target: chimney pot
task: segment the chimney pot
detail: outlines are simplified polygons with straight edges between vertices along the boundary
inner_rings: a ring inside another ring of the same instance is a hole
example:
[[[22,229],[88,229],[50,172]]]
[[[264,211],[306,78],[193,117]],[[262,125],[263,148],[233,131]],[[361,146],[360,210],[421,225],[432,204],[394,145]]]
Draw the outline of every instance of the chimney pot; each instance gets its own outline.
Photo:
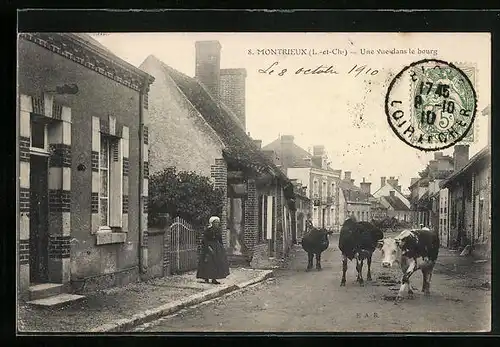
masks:
[[[351,171],[345,171],[344,174],[344,178],[346,181],[350,181],[351,179]]]

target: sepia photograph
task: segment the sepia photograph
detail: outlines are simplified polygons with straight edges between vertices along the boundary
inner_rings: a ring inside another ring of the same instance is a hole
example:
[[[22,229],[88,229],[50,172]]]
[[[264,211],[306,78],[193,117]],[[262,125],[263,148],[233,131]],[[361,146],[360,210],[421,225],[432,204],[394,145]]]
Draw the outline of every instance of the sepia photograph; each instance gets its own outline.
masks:
[[[490,332],[491,324],[491,33],[439,32],[19,32],[17,42],[17,333],[93,333],[256,332],[429,333]]]

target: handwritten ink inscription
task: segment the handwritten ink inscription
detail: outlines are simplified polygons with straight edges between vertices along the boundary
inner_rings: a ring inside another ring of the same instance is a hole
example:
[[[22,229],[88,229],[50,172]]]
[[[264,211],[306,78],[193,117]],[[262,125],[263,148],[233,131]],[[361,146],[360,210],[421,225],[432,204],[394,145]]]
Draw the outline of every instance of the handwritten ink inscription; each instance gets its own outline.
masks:
[[[295,75],[337,75],[341,73],[332,65],[322,65],[311,67],[301,67],[291,71]],[[355,77],[362,75],[369,76],[373,76],[377,75],[379,71],[370,67],[366,65],[360,65],[354,64],[350,69],[346,71],[346,75],[351,75]],[[266,68],[257,69],[260,74],[283,76],[287,74],[289,70],[280,66],[279,62],[275,61],[270,65]]]

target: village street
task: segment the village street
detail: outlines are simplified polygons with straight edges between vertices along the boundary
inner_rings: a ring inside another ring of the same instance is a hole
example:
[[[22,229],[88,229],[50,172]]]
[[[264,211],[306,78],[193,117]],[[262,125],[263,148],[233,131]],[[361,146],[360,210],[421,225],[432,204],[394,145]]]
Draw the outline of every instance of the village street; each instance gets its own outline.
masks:
[[[397,269],[382,270],[380,264],[380,252],[375,251],[372,269],[373,280],[360,287],[355,281],[355,263],[350,261],[346,287],[340,287],[341,268],[340,253],[337,247],[338,236],[332,235],[329,250],[323,253],[323,271],[304,272],[307,261],[306,253],[298,246],[294,248],[290,261],[286,269],[277,270],[274,278],[262,283],[179,312],[175,315],[138,327],[133,331],[152,332],[201,331],[246,331],[297,332],[303,331],[354,332],[459,332],[488,331],[490,326],[490,290],[484,287],[485,276],[481,272],[486,271],[483,265],[474,265],[454,266],[452,260],[457,264],[457,256],[446,249],[441,249],[432,280],[430,297],[425,297],[420,290],[422,282],[421,273],[415,273],[411,279],[415,292],[415,297],[395,305],[393,299],[399,286],[395,282],[398,274]],[[363,274],[366,279],[366,263]]]

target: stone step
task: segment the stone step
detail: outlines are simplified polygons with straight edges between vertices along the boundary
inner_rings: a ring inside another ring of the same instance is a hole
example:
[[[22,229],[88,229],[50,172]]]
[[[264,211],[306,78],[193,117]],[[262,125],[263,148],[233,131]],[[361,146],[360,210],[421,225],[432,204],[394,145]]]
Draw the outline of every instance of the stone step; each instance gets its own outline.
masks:
[[[56,295],[61,294],[63,288],[63,284],[51,283],[42,283],[44,284],[40,284],[34,285],[29,287],[29,296],[30,300],[35,300],[47,298]]]
[[[27,303],[34,306],[49,308],[53,308],[72,303],[79,301],[86,297],[81,295],[67,294],[60,294],[46,298],[30,301]]]

